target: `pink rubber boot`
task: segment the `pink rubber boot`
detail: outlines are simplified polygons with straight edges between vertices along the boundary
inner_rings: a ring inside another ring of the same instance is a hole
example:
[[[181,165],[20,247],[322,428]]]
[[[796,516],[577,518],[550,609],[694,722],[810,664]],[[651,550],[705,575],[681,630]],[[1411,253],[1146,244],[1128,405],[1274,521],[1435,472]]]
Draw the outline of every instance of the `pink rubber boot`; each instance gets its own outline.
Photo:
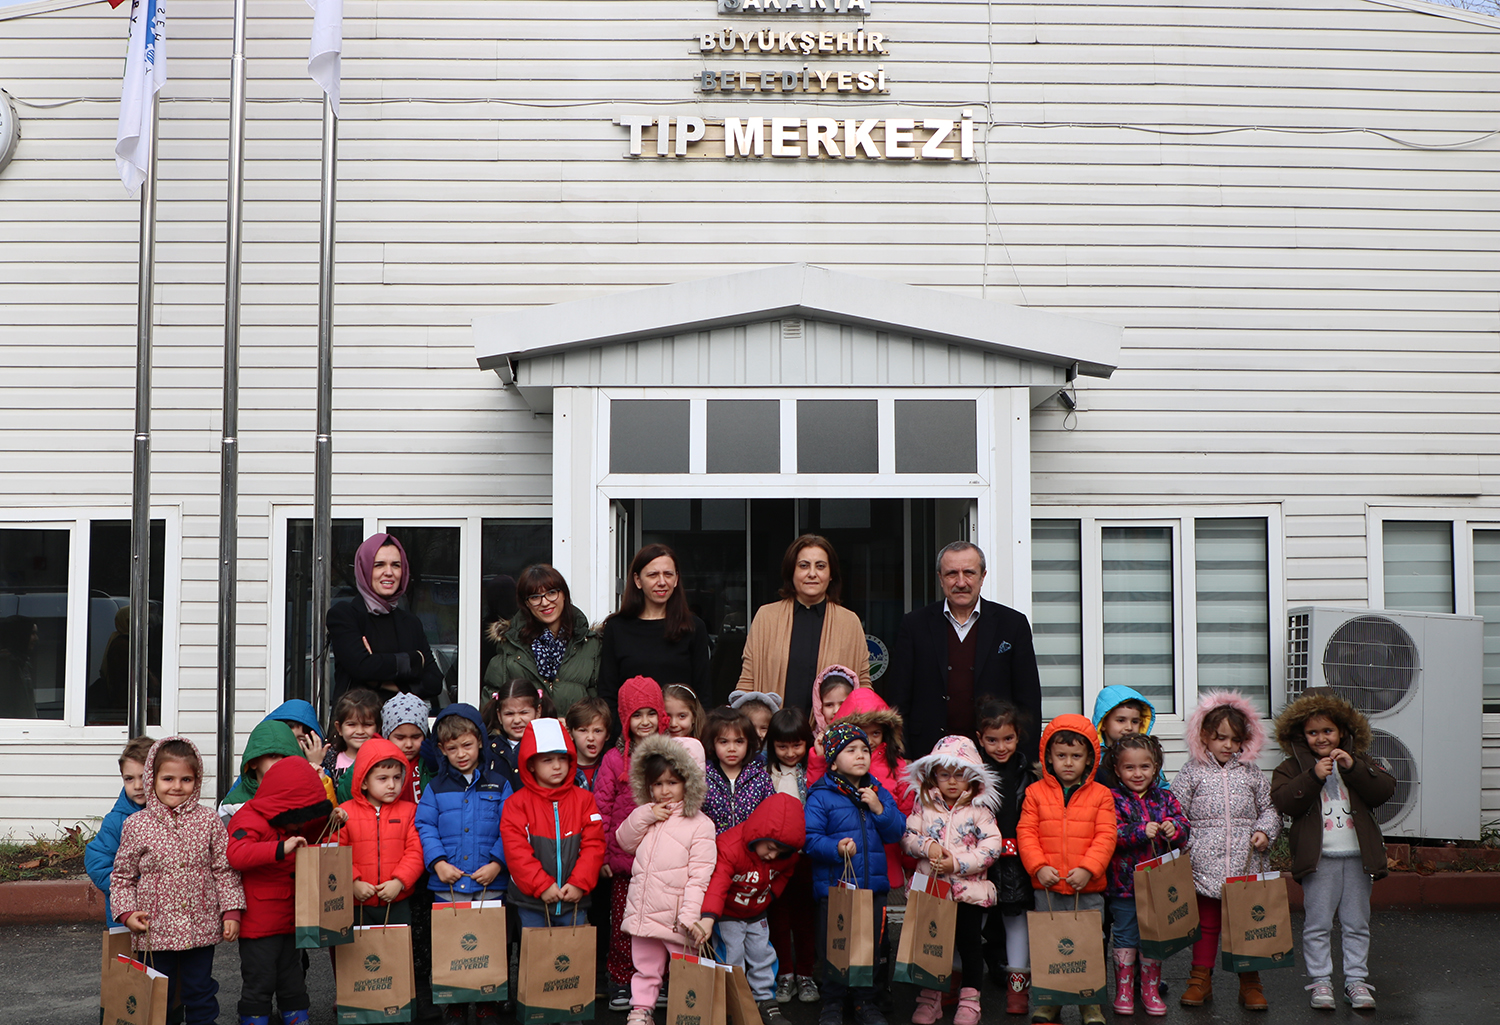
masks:
[[[1118,1014],[1126,1015],[1133,1014],[1135,1009],[1134,996],[1137,950],[1133,948],[1123,948],[1117,947],[1112,951],[1116,970],[1116,979],[1113,1009]]]

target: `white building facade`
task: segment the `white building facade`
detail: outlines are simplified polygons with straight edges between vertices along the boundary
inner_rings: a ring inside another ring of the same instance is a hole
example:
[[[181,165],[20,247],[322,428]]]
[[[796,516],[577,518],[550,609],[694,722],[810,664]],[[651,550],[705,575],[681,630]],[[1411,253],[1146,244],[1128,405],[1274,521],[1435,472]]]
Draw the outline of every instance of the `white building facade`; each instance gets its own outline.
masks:
[[[682,554],[691,597],[715,637],[715,685],[733,675],[749,611],[772,596],[781,549],[801,529],[831,536],[878,656],[905,611],[936,596],[931,560],[941,543],[968,536],[989,554],[988,594],[1033,616],[1049,711],[1090,710],[1101,687],[1126,682],[1152,697],[1175,765],[1183,720],[1203,689],[1238,685],[1269,711],[1286,690],[1287,610],[1312,605],[1485,616],[1482,692],[1458,718],[1483,728],[1480,818],[1500,816],[1500,283],[1500,21],[1413,0],[1019,4],[956,0],[637,0],[592,5],[540,0],[348,0],[339,147],[333,505],[339,558],[376,528],[402,536],[418,577],[412,593],[457,699],[478,700],[488,589],[532,560],[554,561],[593,620],[613,608],[623,561],[644,540],[667,540]],[[0,9],[0,85],[15,101],[22,135],[0,180],[0,642],[31,647],[0,684],[0,835],[71,824],[106,810],[123,729],[116,637],[128,570],[138,204],[123,196],[111,154],[128,17],[104,4],[43,0]],[[250,5],[241,379],[237,732],[307,684],[321,99],[305,71],[311,15],[303,0],[258,0]],[[227,5],[180,0],[169,9],[161,112],[152,476],[157,650],[153,726],[214,746],[229,34]]]

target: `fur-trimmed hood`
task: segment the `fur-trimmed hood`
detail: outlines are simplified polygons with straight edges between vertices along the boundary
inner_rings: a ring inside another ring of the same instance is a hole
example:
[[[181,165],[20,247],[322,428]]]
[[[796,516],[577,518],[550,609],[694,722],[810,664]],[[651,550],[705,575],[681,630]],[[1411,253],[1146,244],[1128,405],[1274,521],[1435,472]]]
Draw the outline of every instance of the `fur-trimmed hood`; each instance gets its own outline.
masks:
[[[1190,759],[1206,763],[1213,760],[1202,741],[1203,725],[1208,713],[1219,707],[1227,705],[1239,709],[1244,715],[1248,723],[1248,734],[1245,738],[1237,760],[1253,767],[1266,743],[1267,735],[1260,718],[1260,713],[1240,692],[1228,690],[1206,692],[1185,723],[1185,741]]]
[[[658,734],[639,740],[633,747],[629,776],[632,791],[638,806],[652,803],[650,786],[645,777],[644,761],[653,755],[662,755],[685,784],[683,815],[687,818],[697,814],[703,805],[707,790],[704,753],[701,743],[692,738],[674,738]]]
[[[862,686],[854,689],[840,708],[838,716],[828,724],[848,723],[866,730],[872,725],[880,727],[884,733],[883,741],[887,754],[887,759],[893,770],[901,752],[905,750],[903,720],[899,712],[889,706],[872,687]]]
[[[936,794],[936,788],[924,792],[923,780],[938,767],[962,773],[971,784],[977,782],[980,788],[971,803],[985,807],[997,814],[1002,804],[1002,793],[997,772],[984,763],[973,741],[966,737],[951,735],[941,739],[929,754],[909,764],[907,776],[913,790],[926,797]]]
[[[1368,752],[1373,737],[1367,718],[1331,688],[1314,688],[1306,691],[1283,709],[1274,724],[1275,736],[1282,750],[1290,757],[1300,753],[1310,753],[1303,731],[1304,723],[1315,715],[1325,716],[1333,722],[1340,732],[1339,746],[1351,755],[1361,755]]]

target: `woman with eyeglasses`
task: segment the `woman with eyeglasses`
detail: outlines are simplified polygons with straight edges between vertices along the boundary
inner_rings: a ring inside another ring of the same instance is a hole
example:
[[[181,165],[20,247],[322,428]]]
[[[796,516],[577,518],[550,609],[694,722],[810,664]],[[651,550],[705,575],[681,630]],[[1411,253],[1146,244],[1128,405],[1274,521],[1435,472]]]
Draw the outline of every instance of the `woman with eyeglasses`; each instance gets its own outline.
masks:
[[[512,679],[531,680],[550,697],[560,717],[577,701],[594,695],[600,655],[600,640],[590,628],[586,614],[572,604],[567,582],[551,565],[537,564],[525,568],[516,580],[517,613],[507,622],[492,624],[489,634],[498,649],[484,673],[485,696],[502,690]]]
[[[673,684],[687,685],[705,705],[709,700],[709,651],[707,626],[691,612],[680,581],[676,554],[665,544],[648,544],[638,551],[631,562],[619,608],[604,624],[597,694],[614,708],[621,683],[636,676],[650,677],[664,687]]]

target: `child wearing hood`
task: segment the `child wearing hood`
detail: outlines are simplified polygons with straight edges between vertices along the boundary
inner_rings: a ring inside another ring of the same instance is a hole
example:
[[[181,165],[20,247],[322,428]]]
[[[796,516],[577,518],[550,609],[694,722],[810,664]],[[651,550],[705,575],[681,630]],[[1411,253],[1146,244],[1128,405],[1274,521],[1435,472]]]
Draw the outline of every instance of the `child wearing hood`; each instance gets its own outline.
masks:
[[[1277,740],[1288,757],[1273,772],[1270,796],[1278,809],[1293,820],[1289,835],[1292,857],[1292,876],[1303,888],[1305,917],[1303,943],[1313,1009],[1333,1010],[1331,935],[1335,910],[1340,920],[1346,1000],[1357,1010],[1374,1010],[1376,1005],[1368,979],[1370,898],[1373,882],[1388,874],[1383,836],[1373,811],[1394,795],[1396,779],[1370,756],[1371,729],[1365,716],[1330,688],[1308,690],[1285,707],[1276,721]]]
[[[702,810],[706,789],[703,748],[696,739],[647,736],[634,746],[630,767],[630,783],[637,805],[615,832],[621,849],[634,856],[621,929],[631,937],[631,953],[636,972],[631,984],[631,1011],[626,1025],[652,1025],[654,1010],[671,953],[685,953],[698,947],[704,937],[700,921],[704,899],[716,864],[715,826]]]
[[[411,924],[410,899],[423,874],[425,863],[415,824],[416,805],[406,797],[409,766],[397,746],[381,737],[374,737],[363,744],[349,773],[354,796],[340,806],[346,821],[338,836],[340,845],[353,847],[352,893],[357,902],[355,925]]]
[[[1092,719],[1098,733],[1101,747],[1101,759],[1096,774],[1096,781],[1113,790],[1118,788],[1118,781],[1108,759],[1102,757],[1104,751],[1116,744],[1122,736],[1135,733],[1150,734],[1155,723],[1154,706],[1135,689],[1123,685],[1112,685],[1102,689],[1096,699]]]
[[[842,704],[858,685],[858,673],[844,665],[834,664],[823,669],[815,678],[812,688],[812,702],[809,722],[813,732],[813,746],[815,750],[820,747],[823,734],[831,724],[839,718]]]
[[[621,927],[626,908],[633,860],[617,839],[617,831],[638,804],[630,781],[631,755],[635,747],[648,738],[667,733],[669,726],[662,689],[653,679],[637,676],[620,685],[617,702],[621,735],[617,744],[605,753],[595,774],[594,794],[606,835],[606,861],[602,873],[611,879],[609,946],[606,967],[609,983],[609,1009],[615,1011],[628,1011],[631,1006],[631,982],[635,970],[632,962],[630,938]]]
[[[879,948],[884,941],[883,913],[890,885],[886,848],[899,842],[907,820],[890,792],[872,772],[871,742],[862,728],[843,721],[827,729],[822,742],[829,769],[809,790],[806,806],[806,852],[813,861],[813,885],[818,904],[818,945],[826,963],[828,892],[843,876],[845,857],[851,858],[857,887],[872,890],[875,921],[881,924]],[[830,968],[824,975],[819,1025],[841,1025],[845,994],[852,996],[859,1025],[886,1025],[886,1019],[878,1005],[875,987],[851,987]]]
[[[724,962],[743,968],[765,1025],[786,1025],[776,998],[777,953],[772,943],[768,916],[774,900],[783,893],[797,866],[805,835],[803,804],[788,794],[771,794],[743,822],[717,835],[717,862],[702,908],[702,918],[694,930],[695,938],[706,942],[716,923],[725,949]]]
[[[301,953],[295,946],[294,900],[295,851],[322,838],[333,810],[319,773],[303,758],[286,757],[267,768],[254,794],[235,814],[229,824],[229,863],[242,874],[248,903],[241,929],[240,950],[242,989],[238,1010],[242,1025],[268,1025],[274,1000],[283,1025],[306,1023],[310,1003]]]
[[[1258,712],[1243,694],[1236,691],[1206,692],[1184,726],[1189,758],[1173,779],[1173,791],[1191,824],[1188,843],[1200,913],[1200,939],[1193,945],[1191,978],[1179,1002],[1184,1006],[1199,1006],[1212,996],[1212,973],[1218,950],[1222,923],[1221,892],[1227,878],[1266,870],[1265,853],[1280,833],[1281,816],[1271,800],[1270,785],[1255,762],[1266,740]],[[1248,1010],[1267,1010],[1268,1004],[1257,972],[1239,974],[1239,1002]]]
[[[605,839],[601,816],[590,793],[576,785],[577,757],[570,734],[555,717],[528,721],[518,752],[518,771],[524,787],[506,802],[501,819],[501,835],[511,879],[510,896],[523,928],[545,927],[551,924],[575,924],[590,905],[590,894],[598,881],[605,854]]]
[[[200,804],[203,765],[196,747],[184,737],[168,737],[151,745],[143,764],[144,808],[124,821],[111,876],[112,909],[132,932],[132,949],[149,952],[150,965],[168,975],[169,1005],[179,997],[185,1009],[185,1025],[211,1025],[219,1019],[218,986],[212,975],[215,943],[232,941],[239,935],[241,911],[247,906],[240,879],[227,858],[228,839],[223,824],[208,806]]]
[[[1084,716],[1070,713],[1053,717],[1041,735],[1043,778],[1027,788],[1017,829],[1018,848],[1023,865],[1033,880],[1035,911],[1044,912],[1056,906],[1072,909],[1075,896],[1078,909],[1102,911],[1109,864],[1117,842],[1117,824],[1113,794],[1094,779],[1101,749],[1092,722]],[[1058,1005],[1038,1005],[1031,1021],[1038,1023],[1058,1023],[1061,1009]],[[1099,1004],[1081,1006],[1082,1021],[1088,1025],[1105,1021]]]
[[[957,909],[954,945],[958,954],[963,981],[953,1025],[979,1025],[981,993],[985,968],[982,950],[983,909],[996,905],[996,887],[987,877],[987,870],[1002,853],[1002,836],[994,814],[1002,800],[997,773],[985,766],[972,739],[951,735],[941,739],[930,754],[912,762],[908,778],[921,797],[915,811],[907,819],[902,844],[907,853],[918,860],[918,871],[949,883]],[[913,1025],[933,1025],[942,1018],[942,992],[922,989],[912,1019]]]
[[[110,879],[125,820],[145,806],[144,762],[154,740],[146,735],[130,739],[120,754],[118,762],[122,780],[122,788],[112,809],[104,818],[98,832],[86,846],[84,856],[85,870],[94,884],[106,896],[106,924],[113,927],[116,923],[110,904]]]

